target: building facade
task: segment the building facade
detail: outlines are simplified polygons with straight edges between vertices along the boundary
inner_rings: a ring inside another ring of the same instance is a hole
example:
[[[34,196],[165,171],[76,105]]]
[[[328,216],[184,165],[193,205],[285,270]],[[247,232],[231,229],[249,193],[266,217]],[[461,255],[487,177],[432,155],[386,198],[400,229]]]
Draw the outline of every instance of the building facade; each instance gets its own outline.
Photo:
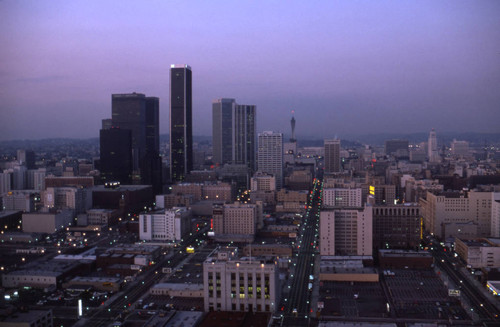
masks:
[[[340,144],[340,140],[336,139],[328,139],[324,141],[324,169],[325,173],[336,173],[341,171]]]
[[[154,241],[180,241],[183,237],[190,229],[190,225],[191,211],[184,207],[177,207],[171,209],[161,210],[154,212],[139,215],[139,237],[141,240]]]
[[[192,73],[191,68],[187,65],[172,65],[170,71],[170,165],[170,177],[172,181],[184,181],[187,175],[193,168],[192,107]]]
[[[204,289],[204,301],[205,311],[229,311],[252,312],[274,312],[280,299],[278,269],[277,265],[275,261],[256,258],[239,258],[235,255],[223,253],[231,249],[223,249],[212,256],[207,258],[203,265]]]
[[[269,131],[258,134],[258,170],[262,172],[270,174],[274,176],[276,180],[276,189],[279,190],[283,187],[283,134]]]
[[[320,214],[320,254],[323,256],[344,256],[348,255],[363,256],[372,255],[372,238],[373,232],[372,228],[373,222],[372,211],[372,207],[367,206],[363,208],[323,208]]]

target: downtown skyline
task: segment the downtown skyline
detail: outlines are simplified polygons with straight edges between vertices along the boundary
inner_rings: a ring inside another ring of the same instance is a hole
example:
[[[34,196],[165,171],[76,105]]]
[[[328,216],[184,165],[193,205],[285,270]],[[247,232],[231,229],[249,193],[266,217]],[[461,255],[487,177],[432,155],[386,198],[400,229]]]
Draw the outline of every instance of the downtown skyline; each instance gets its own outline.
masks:
[[[211,135],[212,100],[224,97],[235,98],[242,102],[255,104],[258,112],[257,132],[268,130],[290,133],[291,110],[295,110],[297,137],[327,138],[342,134],[389,132],[399,133],[427,132],[434,127],[438,133],[461,131],[498,132],[500,71],[499,4],[493,1],[471,2],[434,2],[402,3],[394,1],[378,2],[303,3],[299,2],[278,3],[224,2],[206,3],[154,2],[147,6],[127,1],[120,7],[94,2],[32,1],[20,2],[0,1],[0,27],[7,32],[2,37],[0,80],[0,140],[64,137],[79,138],[97,137],[102,119],[111,109],[111,94],[137,92],[160,97],[160,134],[168,134],[169,72],[170,64],[187,63],[193,70],[193,126],[196,135]]]

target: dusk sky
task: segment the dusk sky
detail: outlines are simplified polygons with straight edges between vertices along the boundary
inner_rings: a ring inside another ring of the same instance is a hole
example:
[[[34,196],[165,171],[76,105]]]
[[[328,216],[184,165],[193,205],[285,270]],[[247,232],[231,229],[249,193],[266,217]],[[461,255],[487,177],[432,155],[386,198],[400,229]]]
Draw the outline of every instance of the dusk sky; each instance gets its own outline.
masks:
[[[193,114],[194,134],[210,136],[212,132],[211,104],[213,99],[224,97],[235,98],[239,104],[256,104],[258,131],[271,130],[290,133],[291,110],[295,110],[297,137],[331,137],[345,134],[426,132],[435,127],[438,133],[455,131],[500,132],[500,1],[161,1],[108,1],[0,0],[0,140],[64,137],[83,138],[98,137],[102,118],[111,118],[111,94],[137,92],[160,98],[160,134],[168,133],[169,69],[171,64],[190,64],[193,74]]]

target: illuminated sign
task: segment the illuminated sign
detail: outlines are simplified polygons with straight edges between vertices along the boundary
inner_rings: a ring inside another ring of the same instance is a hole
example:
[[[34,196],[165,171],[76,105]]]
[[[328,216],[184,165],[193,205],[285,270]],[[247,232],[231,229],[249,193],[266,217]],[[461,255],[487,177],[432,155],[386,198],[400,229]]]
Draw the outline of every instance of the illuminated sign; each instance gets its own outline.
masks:
[[[373,186],[369,186],[369,194],[374,196],[375,194],[375,187]]]

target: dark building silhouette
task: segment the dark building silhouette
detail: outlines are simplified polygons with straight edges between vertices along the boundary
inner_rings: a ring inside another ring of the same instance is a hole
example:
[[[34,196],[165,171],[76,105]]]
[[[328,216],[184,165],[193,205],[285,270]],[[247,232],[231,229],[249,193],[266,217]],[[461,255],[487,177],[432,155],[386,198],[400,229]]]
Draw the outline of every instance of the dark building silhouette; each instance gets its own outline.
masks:
[[[136,93],[129,94],[112,94],[112,127],[116,127],[122,129],[126,129],[132,131],[132,150],[133,168],[136,173],[140,171],[140,163],[146,152],[146,98],[144,94]]]
[[[118,181],[123,184],[131,184],[132,171],[133,167],[132,162],[132,130],[116,128],[112,128],[110,129],[100,129],[100,162],[101,178],[103,182]]]
[[[159,97],[147,97],[143,94],[136,93],[128,94],[112,94],[112,119],[103,119],[101,134],[101,156],[100,165],[103,181],[119,181],[126,184],[139,183],[153,186],[154,193],[162,193],[162,165],[159,153]]]
[[[170,176],[172,181],[183,181],[188,173],[192,170],[193,165],[192,134],[192,75],[191,68],[187,65],[172,65],[170,72]]]

